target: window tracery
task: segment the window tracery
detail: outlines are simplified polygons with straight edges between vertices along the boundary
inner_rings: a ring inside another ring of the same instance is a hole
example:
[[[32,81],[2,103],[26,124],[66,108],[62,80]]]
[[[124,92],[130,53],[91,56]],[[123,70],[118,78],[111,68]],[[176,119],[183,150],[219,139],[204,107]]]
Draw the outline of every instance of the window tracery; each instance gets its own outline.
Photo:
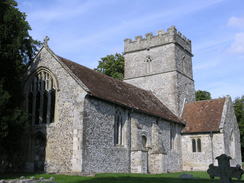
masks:
[[[55,109],[56,97],[57,85],[55,81],[55,79],[48,70],[44,69],[40,69],[40,70],[34,73],[30,78],[27,83],[26,99],[27,109],[32,124],[46,124],[54,122],[55,118]]]

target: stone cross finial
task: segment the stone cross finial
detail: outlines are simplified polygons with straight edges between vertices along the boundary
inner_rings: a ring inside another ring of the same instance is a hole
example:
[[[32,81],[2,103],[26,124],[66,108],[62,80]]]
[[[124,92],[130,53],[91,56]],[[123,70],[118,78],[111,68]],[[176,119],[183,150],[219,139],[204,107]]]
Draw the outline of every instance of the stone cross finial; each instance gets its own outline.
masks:
[[[218,166],[215,166],[212,164],[209,165],[209,170],[208,168],[207,172],[212,180],[215,177],[220,177],[220,182],[223,183],[232,183],[232,177],[238,178],[240,180],[242,175],[244,172],[241,168],[240,165],[238,165],[235,167],[230,167],[230,159],[232,159],[231,157],[224,154],[222,154],[216,158],[218,161]]]
[[[47,36],[45,36],[43,43],[44,46],[48,46],[49,37]]]

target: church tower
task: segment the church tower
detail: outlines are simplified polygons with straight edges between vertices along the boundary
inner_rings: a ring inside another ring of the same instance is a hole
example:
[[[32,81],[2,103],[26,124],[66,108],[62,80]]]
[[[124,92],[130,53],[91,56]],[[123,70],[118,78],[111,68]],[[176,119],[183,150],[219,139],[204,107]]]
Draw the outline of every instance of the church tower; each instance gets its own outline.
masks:
[[[158,31],[158,35],[155,36],[150,33],[146,34],[144,39],[142,36],[136,36],[134,40],[126,39],[124,43],[125,71],[125,76],[124,81],[141,88],[152,91],[168,108],[178,116],[180,116],[184,107],[184,103],[195,101],[195,93],[192,69],[191,41],[184,36],[172,26],[165,32],[162,30]]]

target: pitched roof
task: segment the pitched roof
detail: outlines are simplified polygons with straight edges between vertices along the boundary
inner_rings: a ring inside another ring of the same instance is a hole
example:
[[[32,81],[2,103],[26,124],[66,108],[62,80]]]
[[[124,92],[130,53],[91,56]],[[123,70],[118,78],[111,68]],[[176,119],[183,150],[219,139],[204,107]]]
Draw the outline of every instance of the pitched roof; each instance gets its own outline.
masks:
[[[221,120],[223,109],[224,104],[225,102],[225,98],[219,98],[221,99],[206,100],[194,102],[189,103],[185,104],[184,110],[182,116],[182,120],[186,121],[186,125],[182,132],[185,133],[207,132],[216,131],[220,131],[219,127]]]
[[[63,62],[72,72],[88,89],[89,94],[98,98],[118,104],[129,107],[154,116],[160,117],[167,120],[176,122],[181,124],[185,124],[181,120],[168,109],[165,105],[161,103],[159,99],[156,97],[149,91],[144,90],[119,80],[110,77],[106,75],[93,70],[61,57],[57,56],[61,62]]]

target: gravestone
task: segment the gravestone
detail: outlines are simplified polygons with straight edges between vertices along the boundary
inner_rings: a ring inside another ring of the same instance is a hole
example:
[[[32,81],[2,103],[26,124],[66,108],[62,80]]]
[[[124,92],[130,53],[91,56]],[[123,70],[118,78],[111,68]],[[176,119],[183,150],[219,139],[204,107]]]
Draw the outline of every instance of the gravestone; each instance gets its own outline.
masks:
[[[215,166],[212,164],[209,165],[209,170],[208,168],[207,172],[212,180],[215,177],[220,177],[220,182],[223,183],[232,183],[232,178],[236,178],[240,180],[242,175],[244,172],[241,168],[240,164],[235,167],[230,167],[230,159],[232,159],[231,157],[224,154],[222,154],[216,158],[218,161],[218,166]]]

